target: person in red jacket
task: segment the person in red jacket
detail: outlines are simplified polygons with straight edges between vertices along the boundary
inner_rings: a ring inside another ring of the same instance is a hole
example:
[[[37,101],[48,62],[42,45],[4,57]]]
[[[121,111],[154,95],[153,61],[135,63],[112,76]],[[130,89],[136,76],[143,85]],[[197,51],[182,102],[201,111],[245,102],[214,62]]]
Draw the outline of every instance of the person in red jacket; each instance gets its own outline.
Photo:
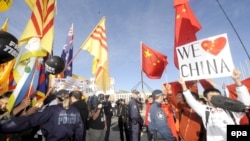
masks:
[[[161,107],[167,118],[167,121],[169,125],[173,135],[177,140],[178,138],[178,136],[175,125],[174,113],[173,110],[174,110],[171,104],[170,105],[165,97],[162,103]]]
[[[187,141],[204,141],[206,138],[204,128],[201,117],[187,104],[181,91],[176,94],[173,94],[170,84],[163,84],[163,89],[165,93],[166,95],[167,93],[167,100],[174,106],[176,115],[176,129],[180,138],[180,140]],[[198,96],[198,94],[193,94],[193,96]]]
[[[144,124],[147,128],[147,133],[148,141],[151,141],[153,137],[151,133],[149,132],[148,128],[148,124],[149,120],[148,122],[149,113],[148,115],[151,106],[153,102],[153,98],[151,94],[149,97],[148,95],[148,97],[145,103],[146,103],[146,108],[145,113]]]

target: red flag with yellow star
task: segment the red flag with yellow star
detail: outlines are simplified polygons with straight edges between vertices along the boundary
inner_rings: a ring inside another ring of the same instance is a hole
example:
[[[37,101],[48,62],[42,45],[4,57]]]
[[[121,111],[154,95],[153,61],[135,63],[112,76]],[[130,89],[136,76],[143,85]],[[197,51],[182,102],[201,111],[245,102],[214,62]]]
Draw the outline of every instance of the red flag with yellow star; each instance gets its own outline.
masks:
[[[190,0],[174,0],[174,8],[176,9],[175,26],[175,32],[174,51],[174,62],[177,69],[178,69],[178,60],[175,48],[188,43],[189,43],[196,40],[196,32],[198,32],[201,28],[201,26],[199,22],[196,18],[191,8],[188,4],[188,1]]]
[[[168,63],[167,60],[167,56],[164,55],[158,52],[157,51],[150,48],[144,44],[142,42],[142,68],[143,72],[147,75],[148,78],[153,79],[160,79],[165,68]]]

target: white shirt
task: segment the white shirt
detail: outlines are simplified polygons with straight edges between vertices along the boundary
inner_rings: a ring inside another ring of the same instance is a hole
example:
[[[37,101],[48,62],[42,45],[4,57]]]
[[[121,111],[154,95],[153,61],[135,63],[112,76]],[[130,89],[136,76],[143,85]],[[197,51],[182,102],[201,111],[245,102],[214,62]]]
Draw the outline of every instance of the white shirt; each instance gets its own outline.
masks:
[[[202,104],[194,99],[194,98],[189,90],[188,90],[184,92],[183,93],[185,98],[190,107],[202,118],[204,126],[206,127],[207,131],[207,141],[226,141],[227,139],[227,125],[234,125],[234,122],[231,116],[224,110],[220,108],[213,108],[207,105]],[[241,87],[236,87],[236,91],[238,95],[238,100],[242,102],[246,105],[250,105],[250,96],[246,87],[244,86],[239,86]],[[235,118],[237,124],[239,124],[240,119],[243,117],[244,113],[242,113],[232,112]],[[207,107],[211,108],[210,114],[209,117],[207,124],[207,128],[205,124],[206,120],[206,116],[205,112],[207,109]]]

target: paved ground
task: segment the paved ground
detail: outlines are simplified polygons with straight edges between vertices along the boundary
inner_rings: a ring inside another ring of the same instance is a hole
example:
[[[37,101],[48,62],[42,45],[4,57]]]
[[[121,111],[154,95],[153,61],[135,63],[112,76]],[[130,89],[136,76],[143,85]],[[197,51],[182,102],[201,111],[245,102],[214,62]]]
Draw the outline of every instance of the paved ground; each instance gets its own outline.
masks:
[[[120,141],[120,135],[118,125],[118,120],[117,122],[118,118],[114,116],[113,115],[112,121],[111,128],[110,132],[111,130],[110,135],[110,140],[108,141]],[[147,137],[145,133],[142,133],[141,136],[141,141],[147,141]],[[144,115],[144,111],[140,114],[143,115]],[[125,138],[125,135],[124,136]]]
[[[112,123],[111,132],[110,136],[110,140],[108,141],[120,141],[120,137],[119,133],[120,135],[119,130],[117,124],[117,117],[113,117],[112,120],[113,120]],[[145,133],[143,134],[142,132],[141,137],[141,141],[147,141],[146,134]],[[113,126],[113,130],[112,128]],[[125,138],[125,135],[124,136]]]

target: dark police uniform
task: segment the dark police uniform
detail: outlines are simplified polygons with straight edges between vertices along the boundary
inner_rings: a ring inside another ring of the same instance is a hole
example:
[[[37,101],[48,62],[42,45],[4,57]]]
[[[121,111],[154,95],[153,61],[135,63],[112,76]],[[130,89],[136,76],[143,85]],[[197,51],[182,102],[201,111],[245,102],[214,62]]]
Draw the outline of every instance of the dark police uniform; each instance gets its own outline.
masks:
[[[10,133],[23,131],[32,127],[40,125],[43,134],[48,141],[69,141],[73,139],[75,141],[82,141],[83,133],[83,126],[80,114],[78,110],[74,107],[70,106],[70,108],[68,109],[64,109],[62,105],[53,105],[44,109],[44,111],[35,113],[29,116],[20,117],[16,117],[12,118],[8,121],[7,121],[0,126],[0,132]]]
[[[149,131],[154,135],[154,139],[162,140],[167,141],[174,141],[175,139],[173,135],[172,134],[171,130],[168,125],[167,121],[166,116],[162,110],[161,107],[161,103],[155,102],[151,105],[151,107],[149,113]]]
[[[140,130],[142,129],[140,129],[143,123],[143,121],[139,111],[138,100],[133,98],[131,98],[131,99],[128,106],[129,110],[129,118],[130,134],[130,141],[140,141]]]
[[[118,119],[118,123],[120,134],[120,140],[123,141],[124,141],[124,133],[122,132],[125,132],[126,140],[126,141],[130,141],[129,130],[129,125],[128,125],[129,123],[128,108],[126,104],[123,104],[119,103],[118,106],[117,113]]]

